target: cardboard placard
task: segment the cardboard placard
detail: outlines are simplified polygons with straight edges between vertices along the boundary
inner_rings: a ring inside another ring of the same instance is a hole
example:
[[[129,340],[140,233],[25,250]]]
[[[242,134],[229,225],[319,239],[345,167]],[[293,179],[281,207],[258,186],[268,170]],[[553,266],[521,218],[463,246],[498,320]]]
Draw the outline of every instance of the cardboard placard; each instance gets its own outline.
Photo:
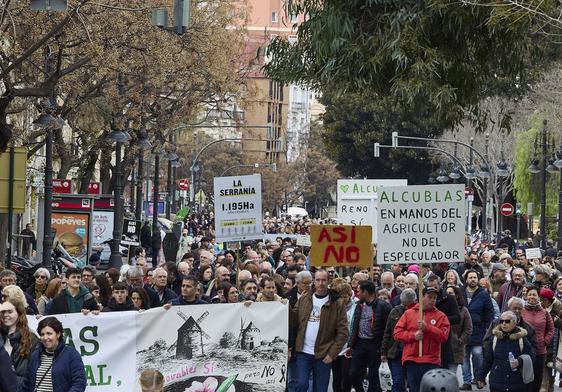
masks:
[[[339,266],[371,266],[373,262],[372,230],[371,226],[331,225],[311,225],[311,249],[310,253],[311,265],[318,267]]]
[[[535,259],[542,259],[542,253],[540,248],[527,248],[529,249],[525,249],[525,253],[526,259],[530,260]]]

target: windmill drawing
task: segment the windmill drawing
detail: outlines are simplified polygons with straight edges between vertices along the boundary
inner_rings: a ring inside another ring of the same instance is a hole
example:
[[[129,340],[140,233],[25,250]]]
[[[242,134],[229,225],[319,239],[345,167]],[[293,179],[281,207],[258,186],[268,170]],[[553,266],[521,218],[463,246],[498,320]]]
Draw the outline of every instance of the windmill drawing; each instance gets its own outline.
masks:
[[[208,334],[203,331],[200,325],[205,318],[210,314],[206,311],[196,320],[191,316],[185,315],[181,310],[177,310],[178,316],[182,318],[185,322],[177,331],[177,340],[175,344],[176,354],[176,359],[191,359],[195,356],[204,354],[204,349],[203,338],[210,340],[211,338]]]
[[[245,320],[241,319],[241,324],[240,331],[238,339],[238,345],[241,349],[248,350],[252,350],[261,344],[261,331],[251,322],[246,326],[244,328]]]

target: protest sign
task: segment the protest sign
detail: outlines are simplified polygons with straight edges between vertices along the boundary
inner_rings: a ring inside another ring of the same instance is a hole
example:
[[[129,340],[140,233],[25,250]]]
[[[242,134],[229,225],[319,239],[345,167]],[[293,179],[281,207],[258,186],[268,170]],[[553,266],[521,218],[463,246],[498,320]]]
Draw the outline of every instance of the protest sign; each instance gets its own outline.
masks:
[[[141,391],[139,378],[143,371],[153,369],[161,373],[165,381],[164,390],[168,392],[183,392],[205,382],[216,387],[231,383],[236,392],[253,391],[276,391],[281,392],[285,390],[287,371],[288,307],[278,302],[265,303],[255,303],[248,307],[243,304],[221,304],[190,306],[174,306],[168,311],[158,308],[143,312],[125,312],[103,313],[99,315],[66,314],[56,316],[62,323],[68,340],[82,356],[86,371],[87,392],[120,392]],[[35,330],[39,321],[32,316],[27,318],[31,329]]]
[[[309,247],[311,246],[311,242],[310,235],[297,235],[296,244],[298,246]]]
[[[359,225],[372,227],[372,241],[376,243],[377,191],[379,187],[390,186],[403,186],[407,185],[407,180],[403,179],[382,180],[370,179],[339,179],[337,183],[337,212],[338,222],[347,225]]]
[[[371,266],[373,261],[372,228],[368,226],[332,225],[312,225],[310,237],[311,239],[311,249],[310,254],[311,264],[317,267],[340,266]]]
[[[465,207],[464,185],[453,185],[414,186],[400,187],[385,187],[378,190],[378,231],[377,264],[404,263],[408,264],[454,262],[464,262],[465,220],[466,220]]]
[[[141,221],[139,220],[124,219],[123,224],[122,237],[121,244],[131,246],[136,246],[140,245],[140,241]]]
[[[525,249],[525,255],[526,259],[530,260],[535,259],[542,259],[542,253],[540,248],[527,248],[529,249]]]
[[[262,222],[262,210],[261,177],[260,173],[246,176],[218,177],[214,178],[215,219],[216,237],[217,242],[242,241],[252,239],[259,239],[263,238]]]

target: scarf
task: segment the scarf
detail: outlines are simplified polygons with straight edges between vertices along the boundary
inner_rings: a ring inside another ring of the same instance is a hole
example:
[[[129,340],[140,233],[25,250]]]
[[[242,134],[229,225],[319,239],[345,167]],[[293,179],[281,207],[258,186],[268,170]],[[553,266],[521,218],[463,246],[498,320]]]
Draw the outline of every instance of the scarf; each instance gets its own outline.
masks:
[[[533,310],[541,308],[541,304],[539,303],[535,304],[531,304],[526,301],[525,302],[525,308],[531,310]]]

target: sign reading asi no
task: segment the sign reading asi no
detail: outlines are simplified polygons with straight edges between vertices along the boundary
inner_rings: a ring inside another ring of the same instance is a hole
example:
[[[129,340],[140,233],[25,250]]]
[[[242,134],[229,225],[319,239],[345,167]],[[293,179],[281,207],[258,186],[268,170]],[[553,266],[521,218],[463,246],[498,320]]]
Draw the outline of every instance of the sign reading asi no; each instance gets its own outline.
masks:
[[[317,267],[340,266],[371,266],[373,261],[372,226],[332,225],[311,225],[311,247],[310,256],[312,265]]]

